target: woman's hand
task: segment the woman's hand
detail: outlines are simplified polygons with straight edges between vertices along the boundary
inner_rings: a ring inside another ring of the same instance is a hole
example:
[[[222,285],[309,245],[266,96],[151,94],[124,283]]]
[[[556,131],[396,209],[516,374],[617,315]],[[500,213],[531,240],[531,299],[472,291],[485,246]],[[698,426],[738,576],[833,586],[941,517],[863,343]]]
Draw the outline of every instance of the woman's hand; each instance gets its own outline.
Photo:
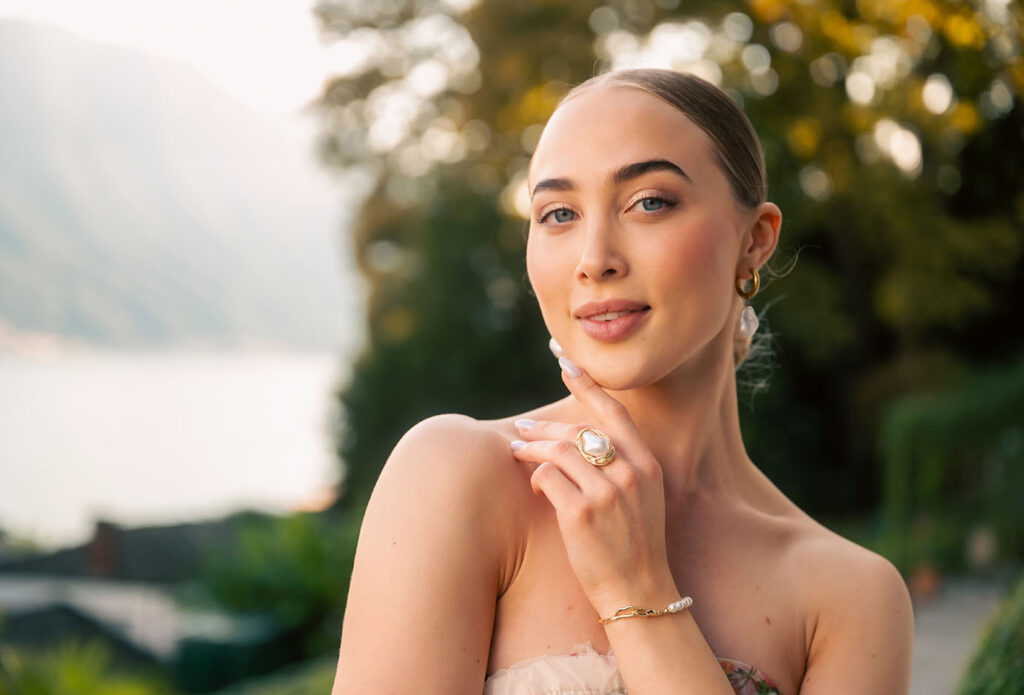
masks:
[[[517,460],[539,464],[530,478],[534,492],[543,493],[554,507],[561,533],[574,573],[598,614],[605,617],[628,604],[659,608],[678,598],[667,559],[665,536],[665,507],[661,466],[644,442],[626,408],[564,356],[560,360],[563,382],[594,419],[590,423],[578,424],[544,421],[533,424],[516,422],[525,443],[513,442],[513,453]],[[612,461],[601,468],[585,460],[576,446],[576,436],[583,427],[593,427],[607,434],[618,452]]]

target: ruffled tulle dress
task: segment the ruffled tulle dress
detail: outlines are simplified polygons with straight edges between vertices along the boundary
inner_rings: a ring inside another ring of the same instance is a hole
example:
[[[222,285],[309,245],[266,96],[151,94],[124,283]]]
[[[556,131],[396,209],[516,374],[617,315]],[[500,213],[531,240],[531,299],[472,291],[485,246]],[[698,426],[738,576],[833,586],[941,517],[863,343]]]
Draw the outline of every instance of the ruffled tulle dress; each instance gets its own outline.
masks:
[[[588,643],[575,647],[571,653],[563,655],[544,655],[518,662],[509,667],[497,671],[485,680],[484,695],[628,695],[613,655],[599,653]],[[759,670],[739,660],[719,657],[719,661],[737,695],[781,695],[774,682]]]

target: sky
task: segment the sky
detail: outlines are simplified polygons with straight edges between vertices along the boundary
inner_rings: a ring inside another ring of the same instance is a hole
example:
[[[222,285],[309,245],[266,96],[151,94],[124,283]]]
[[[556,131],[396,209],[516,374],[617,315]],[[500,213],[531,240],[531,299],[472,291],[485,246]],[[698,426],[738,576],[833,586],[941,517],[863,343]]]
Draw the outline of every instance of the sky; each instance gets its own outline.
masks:
[[[332,72],[331,63],[338,60],[337,51],[321,43],[312,8],[315,0],[0,0],[0,18],[18,18],[49,23],[91,40],[138,49],[190,65],[244,103],[262,112],[278,115],[294,113],[317,96],[324,81]]]

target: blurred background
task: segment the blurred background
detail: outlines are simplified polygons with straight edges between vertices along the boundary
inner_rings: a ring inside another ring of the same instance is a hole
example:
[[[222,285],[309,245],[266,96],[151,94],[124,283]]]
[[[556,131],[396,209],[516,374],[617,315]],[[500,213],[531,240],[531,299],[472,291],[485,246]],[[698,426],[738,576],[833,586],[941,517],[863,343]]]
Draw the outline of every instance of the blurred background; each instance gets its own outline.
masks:
[[[482,0],[185,0],[161,6],[124,0],[0,0],[0,693],[326,693],[331,688],[355,538],[367,496],[392,446],[415,421],[442,411],[497,418],[564,395],[524,267],[525,174],[529,156],[554,105],[570,86],[606,69],[647,65],[691,71],[720,85],[742,104],[763,140],[772,198],[786,214],[775,267],[793,271],[766,279],[753,303],[772,338],[771,364],[741,368],[741,421],[750,456],[792,500],[825,525],[889,558],[905,576],[915,603],[914,693],[1024,693],[1024,201],[1024,10],[1009,0],[538,1]]]

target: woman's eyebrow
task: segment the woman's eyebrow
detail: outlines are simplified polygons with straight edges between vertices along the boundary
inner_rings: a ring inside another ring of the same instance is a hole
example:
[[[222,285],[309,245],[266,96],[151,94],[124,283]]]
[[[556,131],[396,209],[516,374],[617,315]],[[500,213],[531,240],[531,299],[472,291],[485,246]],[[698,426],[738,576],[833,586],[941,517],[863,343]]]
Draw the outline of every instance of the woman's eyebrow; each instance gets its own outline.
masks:
[[[662,170],[674,173],[692,183],[691,179],[682,168],[670,161],[662,159],[656,159],[624,165],[612,173],[611,180],[615,183],[621,183],[638,177],[648,172]],[[535,196],[541,190],[565,191],[576,190],[576,183],[570,178],[549,178],[538,182],[531,193],[531,197]]]
[[[640,176],[651,171],[663,170],[675,173],[693,184],[692,179],[683,171],[681,167],[670,161],[662,159],[657,159],[625,165],[614,172],[611,179],[616,183],[620,183]]]

